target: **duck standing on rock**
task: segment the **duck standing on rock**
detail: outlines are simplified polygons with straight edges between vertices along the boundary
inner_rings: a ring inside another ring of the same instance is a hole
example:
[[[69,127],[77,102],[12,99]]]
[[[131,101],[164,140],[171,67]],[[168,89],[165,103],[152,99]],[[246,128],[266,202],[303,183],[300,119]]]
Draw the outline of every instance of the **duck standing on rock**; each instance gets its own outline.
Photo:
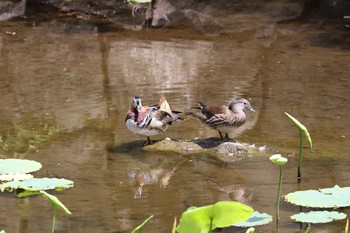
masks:
[[[231,102],[228,106],[212,105],[206,105],[199,101],[199,108],[202,112],[189,112],[185,114],[190,115],[200,120],[204,124],[218,131],[222,140],[224,140],[223,133],[225,133],[225,138],[229,139],[228,133],[238,127],[242,126],[246,121],[246,114],[244,110],[245,109],[255,112],[255,111],[250,104],[248,100],[242,98],[238,98]]]
[[[134,97],[126,116],[125,123],[128,129],[133,133],[142,135],[147,136],[147,141],[143,144],[146,145],[153,144],[149,136],[155,135],[161,132],[164,133],[167,129],[174,121],[181,120],[180,112],[172,111],[168,103],[164,97],[161,98],[158,105],[152,106],[142,106],[140,97]]]

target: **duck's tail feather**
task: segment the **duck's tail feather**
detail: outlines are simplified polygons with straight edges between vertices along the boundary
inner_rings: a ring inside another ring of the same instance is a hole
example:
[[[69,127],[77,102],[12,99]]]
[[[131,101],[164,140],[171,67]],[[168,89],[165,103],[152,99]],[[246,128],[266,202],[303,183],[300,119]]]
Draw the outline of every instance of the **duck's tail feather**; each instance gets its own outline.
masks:
[[[166,100],[165,97],[162,97],[159,102],[159,110],[163,112],[170,117],[173,118],[173,113],[170,107],[170,106]]]

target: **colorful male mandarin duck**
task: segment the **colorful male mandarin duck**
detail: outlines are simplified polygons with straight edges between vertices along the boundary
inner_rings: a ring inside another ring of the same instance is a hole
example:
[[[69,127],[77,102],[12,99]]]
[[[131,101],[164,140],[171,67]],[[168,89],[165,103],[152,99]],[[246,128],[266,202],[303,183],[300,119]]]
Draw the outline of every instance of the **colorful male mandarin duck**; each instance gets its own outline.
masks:
[[[246,114],[243,109],[247,109],[254,112],[255,111],[250,104],[248,100],[242,98],[238,98],[231,102],[228,106],[212,105],[206,105],[199,101],[199,108],[202,112],[189,112],[185,114],[190,115],[200,120],[204,124],[218,131],[222,140],[224,140],[222,133],[225,133],[225,138],[229,138],[228,133],[238,127],[242,126],[246,121]]]
[[[149,136],[155,135],[161,132],[164,133],[167,129],[174,121],[183,119],[180,116],[180,112],[172,111],[168,103],[164,97],[161,98],[158,105],[152,106],[142,106],[140,97],[134,97],[129,110],[126,116],[125,123],[128,129],[133,133],[142,135],[147,136],[147,140],[144,145],[153,144]]]

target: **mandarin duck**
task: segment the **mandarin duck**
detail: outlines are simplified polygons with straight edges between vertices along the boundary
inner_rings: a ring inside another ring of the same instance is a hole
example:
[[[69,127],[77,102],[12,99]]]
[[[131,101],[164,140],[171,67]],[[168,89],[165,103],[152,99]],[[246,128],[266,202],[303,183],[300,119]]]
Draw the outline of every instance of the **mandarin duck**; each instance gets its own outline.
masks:
[[[164,97],[161,98],[158,105],[150,106],[142,106],[140,97],[134,97],[126,116],[125,123],[128,129],[133,133],[143,135],[148,137],[144,145],[152,144],[151,138],[149,137],[160,133],[164,133],[173,122],[178,120],[182,120],[180,114],[181,112],[176,111],[172,111],[168,103]]]
[[[222,140],[224,140],[223,133],[225,134],[225,138],[229,139],[228,133],[232,131],[236,128],[242,126],[246,121],[246,114],[244,110],[245,109],[255,112],[255,111],[250,104],[248,100],[241,98],[232,101],[228,106],[218,105],[206,105],[199,101],[199,108],[202,112],[189,112],[185,114],[190,115],[200,120],[200,122],[207,126],[214,129],[218,131]]]

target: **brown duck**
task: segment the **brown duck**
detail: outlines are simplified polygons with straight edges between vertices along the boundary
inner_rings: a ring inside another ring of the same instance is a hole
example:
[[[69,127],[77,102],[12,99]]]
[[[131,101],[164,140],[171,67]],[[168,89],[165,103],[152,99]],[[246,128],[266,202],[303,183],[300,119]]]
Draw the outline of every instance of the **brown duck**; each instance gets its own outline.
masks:
[[[228,106],[221,105],[206,105],[199,101],[199,108],[202,112],[189,112],[185,114],[190,115],[200,120],[204,124],[218,131],[222,140],[224,139],[223,134],[225,134],[225,138],[229,138],[228,133],[232,131],[236,128],[242,126],[246,121],[246,114],[244,110],[247,109],[251,111],[256,112],[255,111],[250,104],[248,100],[242,98],[238,98],[231,102]]]

